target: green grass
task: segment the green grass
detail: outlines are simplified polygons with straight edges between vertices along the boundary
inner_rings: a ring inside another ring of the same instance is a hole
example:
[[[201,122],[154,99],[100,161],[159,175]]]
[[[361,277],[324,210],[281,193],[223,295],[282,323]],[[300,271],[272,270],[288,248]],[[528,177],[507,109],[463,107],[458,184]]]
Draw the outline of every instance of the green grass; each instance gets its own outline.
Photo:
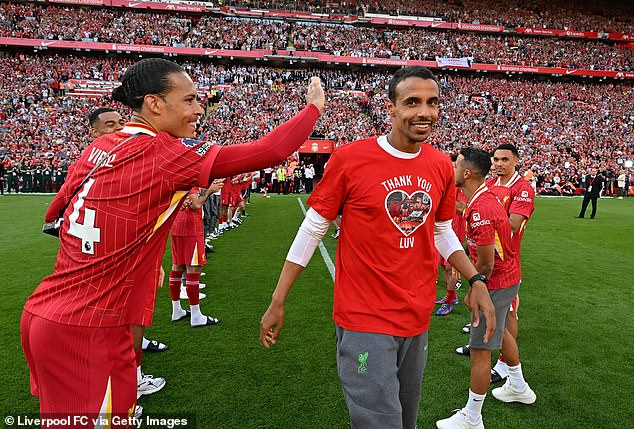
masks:
[[[167,378],[167,386],[155,395],[141,398],[146,414],[185,413],[195,416],[198,428],[348,428],[347,412],[336,372],[334,328],[331,318],[332,282],[318,251],[298,282],[286,305],[286,324],[279,343],[269,352],[257,340],[259,320],[268,304],[287,251],[303,216],[295,197],[274,197],[267,199],[253,198],[245,224],[214,242],[217,251],[204,268],[207,298],[200,303],[203,311],[223,320],[218,327],[194,330],[185,323],[170,324],[169,288],[160,288],[153,326],[146,335],[170,344],[169,352],[144,355],[144,371]],[[634,298],[630,282],[634,260],[634,200],[600,200],[597,220],[575,220],[581,199],[539,199],[525,235],[522,252],[524,272],[520,313],[520,350],[525,376],[539,397],[534,406],[498,403],[490,394],[483,409],[487,428],[608,428],[628,426],[634,371],[631,308]],[[40,233],[42,215],[52,197],[38,196],[0,196],[0,341],[0,412],[2,416],[38,412],[38,400],[29,396],[27,367],[22,354],[19,336],[19,320],[24,301],[43,277],[52,271],[57,247],[55,239]],[[467,396],[469,361],[453,353],[454,348],[467,342],[467,336],[458,332],[469,316],[462,303],[450,317],[433,318],[430,333],[430,355],[425,374],[418,426],[422,429],[435,427],[434,422],[464,405]],[[336,242],[328,235],[324,241],[334,260]],[[170,267],[169,249],[164,257],[164,267]]]

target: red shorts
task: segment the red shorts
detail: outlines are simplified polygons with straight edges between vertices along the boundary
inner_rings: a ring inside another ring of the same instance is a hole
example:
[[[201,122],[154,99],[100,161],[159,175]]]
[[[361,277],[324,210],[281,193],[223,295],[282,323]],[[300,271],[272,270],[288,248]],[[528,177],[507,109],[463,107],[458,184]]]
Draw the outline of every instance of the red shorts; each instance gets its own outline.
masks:
[[[172,236],[172,263],[176,265],[195,266],[201,266],[206,264],[206,258],[204,237],[200,235],[198,236]]]
[[[222,205],[231,206],[236,207],[240,200],[238,199],[239,195],[233,192],[229,192],[225,193],[222,193]]]
[[[30,371],[31,393],[40,398],[40,413],[42,418],[63,416],[71,420],[46,426],[56,428],[79,428],[94,427],[93,419],[110,409],[111,416],[117,416],[117,421],[133,416],[137,392],[136,367],[131,326],[127,325],[116,327],[88,327],[72,326],[56,323],[24,311],[20,323],[22,346]]]

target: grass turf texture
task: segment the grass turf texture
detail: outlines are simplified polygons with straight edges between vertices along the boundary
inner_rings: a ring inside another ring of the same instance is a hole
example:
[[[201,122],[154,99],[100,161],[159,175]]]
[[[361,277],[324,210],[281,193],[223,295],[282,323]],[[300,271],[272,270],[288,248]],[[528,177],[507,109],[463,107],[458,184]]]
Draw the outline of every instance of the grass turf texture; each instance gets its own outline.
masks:
[[[267,306],[289,246],[303,217],[295,196],[262,198],[255,194],[244,225],[213,242],[217,249],[204,269],[207,298],[201,301],[202,311],[223,320],[219,326],[192,330],[186,322],[170,323],[171,307],[167,285],[159,290],[154,323],[145,336],[168,343],[170,351],[144,355],[144,371],[167,379],[167,385],[160,393],[140,399],[147,416],[156,417],[177,413],[195,417],[197,428],[349,428],[346,408],[336,373],[334,328],[331,320],[332,282],[318,251],[289,296],[286,311],[286,323],[279,342],[270,352],[257,343],[259,319]],[[634,259],[634,200],[600,200],[597,220],[574,219],[582,200],[537,198],[536,211],[529,224],[522,248],[524,274],[520,312],[520,350],[525,376],[539,397],[533,406],[500,403],[489,394],[483,409],[486,428],[608,428],[629,426],[630,392],[634,391],[634,367],[630,309],[634,297],[629,283]],[[0,333],[0,413],[4,416],[38,412],[38,401],[29,395],[28,371],[20,347],[19,320],[24,301],[41,279],[52,271],[57,247],[55,239],[40,232],[42,216],[52,197],[42,196],[0,196],[1,241],[0,246]],[[430,334],[430,354],[424,378],[418,428],[432,428],[437,419],[448,417],[454,409],[463,407],[467,397],[469,361],[453,352],[469,338],[458,331],[469,317],[462,302],[449,317],[433,316]],[[324,241],[334,261],[336,241],[327,235]],[[170,266],[169,245],[162,266]]]

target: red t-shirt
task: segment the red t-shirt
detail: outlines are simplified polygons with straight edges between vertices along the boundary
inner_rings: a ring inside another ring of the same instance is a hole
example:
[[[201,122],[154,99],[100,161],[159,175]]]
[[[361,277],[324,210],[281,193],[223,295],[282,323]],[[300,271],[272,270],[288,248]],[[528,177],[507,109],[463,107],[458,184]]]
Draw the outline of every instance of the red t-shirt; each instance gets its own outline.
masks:
[[[179,210],[170,229],[172,236],[203,236],[202,208],[195,210],[188,208],[181,210]],[[189,194],[198,196],[201,190],[197,187],[195,187],[190,190]]]
[[[389,153],[384,147],[396,152],[382,136],[380,145],[375,136],[340,147],[331,156],[323,178],[308,200],[308,204],[322,216],[331,220],[339,214],[343,215],[337,250],[333,317],[337,325],[349,330],[401,336],[414,336],[425,332],[429,327],[436,291],[437,262],[433,234],[435,221],[451,220],[455,212],[455,189],[452,164],[449,157],[427,144],[423,144],[420,153],[412,159],[404,159]]]
[[[463,214],[455,212],[454,217],[452,221],[452,228],[461,243],[463,243],[465,239],[466,235],[466,225],[465,220]],[[462,191],[462,188],[456,187],[456,202],[460,202],[467,203],[466,197]]]
[[[518,254],[515,250],[511,241],[511,227],[506,213],[496,196],[489,191],[484,183],[474,194],[469,202],[465,211],[467,241],[470,254],[475,265],[477,261],[477,246],[495,245],[493,272],[487,284],[489,290],[501,289],[515,285],[521,280],[521,273]]]
[[[97,138],[83,153],[65,185],[72,193],[99,159],[118,143],[131,135],[142,133],[116,149],[83,186],[66,210],[60,234],[60,248],[53,274],[45,278],[27,301],[25,310],[51,321],[74,326],[118,326],[130,323],[148,325],[152,312],[145,307],[153,305],[157,287],[161,257],[164,251],[169,228],[187,190],[195,185],[208,186],[211,168],[219,150],[218,146],[193,140],[175,138],[165,133],[157,133],[145,125],[128,123],[122,131]]]
[[[226,178],[221,189],[221,195],[229,195],[233,193],[234,191],[234,185],[232,182],[234,176]]]
[[[238,175],[233,177],[232,176],[231,185],[231,192],[236,195],[241,195],[243,189],[245,189],[245,184],[243,181],[244,175]]]
[[[512,233],[513,243],[519,259],[521,244],[521,240],[523,236],[526,224],[534,210],[534,191],[529,183],[524,180],[516,171],[507,184],[501,185],[499,178],[495,178],[489,179],[486,183],[492,193],[497,196],[502,203],[509,217],[513,213],[522,215],[526,218],[516,233]]]

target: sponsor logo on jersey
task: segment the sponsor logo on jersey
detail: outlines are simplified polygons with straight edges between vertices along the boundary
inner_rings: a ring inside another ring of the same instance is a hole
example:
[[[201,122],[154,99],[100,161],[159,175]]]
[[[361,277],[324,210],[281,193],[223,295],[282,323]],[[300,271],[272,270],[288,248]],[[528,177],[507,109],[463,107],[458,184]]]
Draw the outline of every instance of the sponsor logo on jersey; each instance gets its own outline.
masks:
[[[491,221],[488,219],[481,219],[480,214],[481,213],[476,212],[471,215],[471,219],[474,221],[470,223],[471,229],[476,228],[483,225],[491,225]]]
[[[480,220],[479,214],[478,216],[478,220],[474,222],[470,223],[471,229],[474,229],[478,227],[491,224],[491,221],[488,219],[484,219]]]

